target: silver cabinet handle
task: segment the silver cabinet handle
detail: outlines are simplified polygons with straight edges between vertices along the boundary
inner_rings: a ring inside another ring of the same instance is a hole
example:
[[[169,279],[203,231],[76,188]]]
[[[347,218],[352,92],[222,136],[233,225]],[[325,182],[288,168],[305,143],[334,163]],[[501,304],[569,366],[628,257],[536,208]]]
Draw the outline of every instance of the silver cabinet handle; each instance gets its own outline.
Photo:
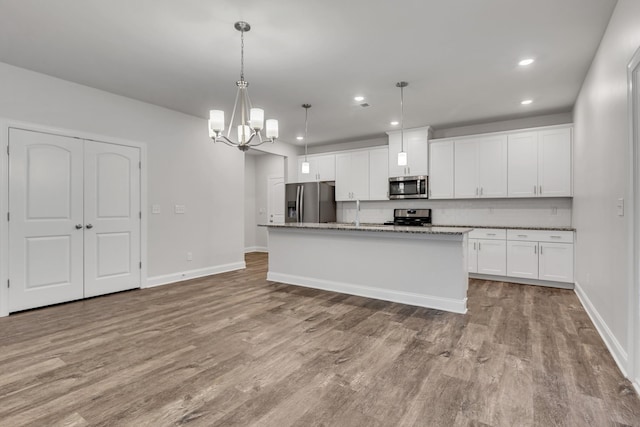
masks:
[[[539,194],[541,195],[543,194],[543,190],[541,184],[539,187]]]
[[[543,246],[540,246],[540,255],[544,254],[543,253]]]
[[[537,254],[537,246],[538,245],[534,246],[534,254]]]
[[[480,187],[480,194],[482,197],[483,193],[483,187]]]
[[[476,249],[476,242],[474,242],[473,247],[474,252]]]
[[[481,249],[481,244],[482,243],[478,242],[478,251],[482,250]]]
[[[479,195],[479,191],[478,187],[476,187],[475,194],[477,197]]]
[[[79,224],[75,225],[75,228],[78,229],[82,229],[83,227],[83,225],[82,224]]]
[[[518,235],[517,237],[525,238],[528,236],[526,235]]]
[[[533,192],[535,196],[537,193],[537,187],[538,186],[534,185],[534,191]]]
[[[497,234],[495,233],[487,233],[488,236],[494,236]]]
[[[549,237],[556,239],[560,239],[561,237],[562,236],[552,235]]]
[[[91,224],[87,224],[86,227],[88,229],[92,229],[93,227],[93,225]]]

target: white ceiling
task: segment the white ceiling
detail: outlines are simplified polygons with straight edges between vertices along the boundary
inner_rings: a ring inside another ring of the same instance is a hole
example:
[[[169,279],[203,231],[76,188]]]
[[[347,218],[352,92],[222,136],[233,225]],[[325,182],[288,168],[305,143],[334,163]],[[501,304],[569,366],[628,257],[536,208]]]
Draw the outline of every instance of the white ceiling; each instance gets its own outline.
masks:
[[[309,114],[309,143],[325,143],[380,135],[391,129],[390,120],[399,118],[399,91],[394,84],[401,79],[411,83],[405,91],[405,128],[428,125],[438,128],[571,110],[615,4],[615,0],[268,0],[0,0],[0,61],[205,118],[209,109],[222,108],[229,114],[235,97],[235,81],[239,78],[240,34],[232,26],[238,19],[249,22],[253,29],[245,35],[245,75],[253,104],[264,108],[266,118],[279,118],[281,140],[291,143],[304,129],[303,103],[313,104]],[[524,57],[535,57],[536,62],[525,70],[516,64]],[[361,108],[352,97],[362,93],[371,107]],[[527,97],[535,102],[527,107],[519,104]]]

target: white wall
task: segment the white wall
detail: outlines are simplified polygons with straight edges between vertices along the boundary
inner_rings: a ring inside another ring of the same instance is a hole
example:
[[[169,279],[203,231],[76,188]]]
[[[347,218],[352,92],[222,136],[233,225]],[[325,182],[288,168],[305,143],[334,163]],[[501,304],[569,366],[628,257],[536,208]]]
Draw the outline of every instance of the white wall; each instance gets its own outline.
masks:
[[[244,244],[245,252],[251,252],[256,246],[256,178],[255,174],[256,170],[256,162],[257,156],[245,155],[245,188],[244,198],[245,202],[244,207]]]
[[[361,202],[360,221],[366,223],[380,223],[393,220],[393,208],[427,208],[432,209],[432,220],[435,225],[455,225],[488,226],[506,227],[511,226],[548,227],[566,227],[571,226],[571,198],[546,198],[544,199],[506,199],[484,200],[408,200],[368,202]],[[355,202],[339,202],[338,207],[337,218],[338,222],[353,222],[355,218]]]
[[[238,206],[243,207],[244,161],[242,152],[220,144],[213,144],[207,136],[206,120],[8,65],[0,62],[0,117],[38,124],[142,142],[148,147],[148,181],[148,203],[161,205],[161,214],[148,216],[148,273],[150,282],[159,277],[171,278],[180,272],[203,269],[237,268],[243,266],[243,216],[238,214]],[[173,211],[174,204],[186,204],[186,215],[175,215]],[[187,251],[193,252],[193,262],[186,261]],[[5,183],[0,183],[3,192]]]
[[[616,212],[617,199],[626,197],[629,190],[629,145],[627,106],[627,73],[626,66],[640,45],[640,3],[636,0],[619,0],[581,90],[574,109],[574,186],[573,223],[577,230],[576,259],[576,288],[613,354],[623,369],[627,366],[627,356],[630,350],[630,343],[628,339],[628,278],[627,252],[629,235],[626,218],[618,216]]]

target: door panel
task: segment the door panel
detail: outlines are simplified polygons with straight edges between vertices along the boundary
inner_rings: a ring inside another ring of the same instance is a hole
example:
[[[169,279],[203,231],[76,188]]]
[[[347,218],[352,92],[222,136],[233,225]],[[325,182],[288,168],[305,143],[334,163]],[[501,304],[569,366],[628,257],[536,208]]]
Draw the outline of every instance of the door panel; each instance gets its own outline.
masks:
[[[507,197],[507,137],[503,135],[493,137],[488,137],[478,140],[478,179],[481,197]]]
[[[507,276],[524,278],[537,279],[538,277],[538,243],[529,241],[507,241]]]
[[[538,188],[538,132],[525,132],[508,136],[508,197],[533,197],[537,196]]]
[[[9,308],[11,312],[83,298],[83,231],[74,226],[83,224],[82,185],[83,161],[83,142],[77,139],[11,128],[9,134],[10,155],[9,160],[9,208],[11,217],[9,224],[9,276],[11,285],[9,292]]]
[[[478,241],[478,267],[477,272],[481,274],[502,275],[503,277],[506,273],[506,241],[500,240],[488,240],[482,239]]]
[[[538,165],[539,187],[539,194],[543,197],[552,197],[571,196],[572,190],[571,180],[572,160],[571,137],[571,129],[567,128],[542,131],[539,134],[539,156]]]
[[[454,160],[455,164],[454,169],[454,198],[474,198],[478,197],[478,149],[476,141],[456,141],[454,144]]]
[[[85,298],[140,287],[140,188],[139,149],[111,144],[85,141],[85,190],[84,195],[85,225]]]

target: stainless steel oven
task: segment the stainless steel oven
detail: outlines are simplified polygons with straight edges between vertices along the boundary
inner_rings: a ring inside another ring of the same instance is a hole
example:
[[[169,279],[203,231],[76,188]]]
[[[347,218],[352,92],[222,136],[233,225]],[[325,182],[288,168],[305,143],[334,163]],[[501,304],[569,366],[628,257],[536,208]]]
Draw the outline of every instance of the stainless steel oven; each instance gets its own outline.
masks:
[[[411,199],[428,198],[428,176],[406,176],[404,177],[395,177],[389,178],[389,199]]]

